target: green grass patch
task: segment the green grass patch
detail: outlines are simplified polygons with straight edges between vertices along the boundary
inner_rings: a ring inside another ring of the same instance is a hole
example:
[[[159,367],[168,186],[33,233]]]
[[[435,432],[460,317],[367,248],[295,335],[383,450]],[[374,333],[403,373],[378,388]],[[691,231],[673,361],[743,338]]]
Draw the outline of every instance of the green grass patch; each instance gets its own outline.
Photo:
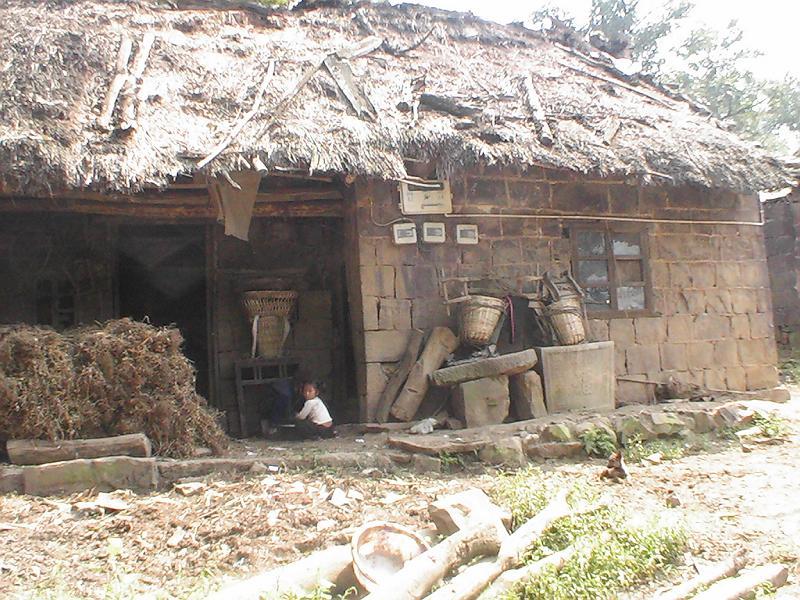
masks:
[[[557,521],[528,551],[525,561],[532,562],[573,545],[579,550],[561,571],[546,570],[504,598],[562,600],[615,598],[619,591],[638,584],[669,568],[681,555],[687,540],[684,528],[668,520],[670,514],[659,518],[638,519],[625,507],[611,505],[593,512]],[[542,472],[539,468],[529,468],[500,476],[490,494],[495,502],[506,507],[511,511],[515,528],[539,512],[563,486],[570,485],[569,501],[573,505],[587,505],[597,501],[605,486],[591,481],[568,482],[556,475]]]
[[[789,431],[789,425],[787,420],[776,414],[766,414],[757,412],[754,416],[751,426],[756,426],[760,428],[764,436],[768,438],[777,438],[785,436]]]
[[[795,352],[790,356],[783,358],[779,361],[779,370],[781,378],[784,382],[795,385],[800,384],[800,354]]]
[[[627,441],[623,452],[625,460],[632,463],[638,463],[647,457],[657,453],[661,453],[661,460],[664,461],[676,460],[681,458],[686,454],[687,446],[686,441],[682,438],[678,437],[648,440],[642,440],[636,436]]]

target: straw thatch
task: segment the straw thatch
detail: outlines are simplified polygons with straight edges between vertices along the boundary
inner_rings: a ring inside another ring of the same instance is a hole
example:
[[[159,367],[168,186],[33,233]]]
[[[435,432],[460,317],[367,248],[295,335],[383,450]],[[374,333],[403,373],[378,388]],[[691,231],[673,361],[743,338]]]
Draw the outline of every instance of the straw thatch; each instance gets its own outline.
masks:
[[[181,351],[182,338],[178,329],[152,326],[125,318],[94,326],[81,328],[62,334],[49,329],[23,325],[0,327],[0,441],[23,438],[58,440],[143,432],[151,439],[155,453],[170,456],[191,456],[198,444],[219,452],[226,444],[226,437],[215,420],[215,415],[205,407],[206,401],[195,393],[195,370]]]
[[[467,15],[411,5],[357,4],[329,1],[282,11],[247,6],[247,2],[126,0],[6,0],[0,8],[0,177],[7,189],[28,191],[67,186],[121,191],[166,184],[174,174],[190,172],[257,103],[254,117],[209,168],[214,173],[252,164],[254,156],[268,167],[289,167],[391,179],[405,176],[403,157],[434,158],[443,173],[482,163],[524,167],[538,165],[581,172],[750,191],[781,186],[787,179],[781,166],[686,102],[650,84],[624,79],[601,53],[567,47],[518,26],[502,26]],[[119,61],[122,87],[109,122],[100,118],[111,91]],[[309,67],[338,51],[327,66],[313,70],[309,82],[278,109]],[[343,50],[376,39],[383,44],[363,56],[348,58]],[[526,76],[542,106],[526,101]],[[118,61],[126,36],[131,42],[131,54]],[[347,65],[353,69],[352,85],[347,84]],[[148,31],[156,36],[148,52]],[[144,70],[136,77],[137,61]]]

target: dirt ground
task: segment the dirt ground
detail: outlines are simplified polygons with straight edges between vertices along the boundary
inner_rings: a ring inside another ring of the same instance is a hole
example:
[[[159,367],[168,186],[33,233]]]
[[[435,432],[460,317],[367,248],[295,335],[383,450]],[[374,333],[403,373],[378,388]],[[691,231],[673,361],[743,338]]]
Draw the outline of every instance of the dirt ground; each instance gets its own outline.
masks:
[[[467,470],[427,478],[406,472],[390,476],[373,469],[344,473],[325,471],[253,474],[234,481],[206,479],[184,489],[141,496],[119,491],[109,496],[121,502],[120,510],[98,509],[95,493],[56,499],[0,495],[0,596],[12,598],[200,598],[223,577],[240,577],[292,560],[315,549],[347,542],[357,526],[370,519],[390,520],[419,528],[428,526],[426,504],[435,497],[473,486],[491,489],[497,473],[474,465]],[[541,468],[555,471],[567,481],[583,477],[601,487],[619,503],[637,512],[674,511],[691,532],[686,564],[680,568],[677,577],[693,573],[694,565],[722,558],[744,546],[754,564],[775,560],[791,566],[790,584],[779,591],[778,598],[800,598],[800,393],[787,405],[767,405],[791,422],[792,432],[782,444],[756,446],[750,453],[733,443],[720,450],[653,465],[632,465],[630,482],[620,485],[601,483],[596,477],[602,461],[577,462],[547,461]],[[646,597],[658,584],[631,591],[630,598]],[[667,509],[666,497],[676,495],[681,505]],[[241,446],[242,453],[257,452],[262,448]]]

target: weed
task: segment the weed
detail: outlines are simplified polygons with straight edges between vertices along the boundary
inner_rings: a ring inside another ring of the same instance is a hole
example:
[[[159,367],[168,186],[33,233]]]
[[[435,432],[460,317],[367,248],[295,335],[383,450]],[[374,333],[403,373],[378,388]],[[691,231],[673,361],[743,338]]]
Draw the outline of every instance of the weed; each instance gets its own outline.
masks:
[[[779,372],[783,381],[790,384],[800,384],[800,357],[797,353],[793,353],[790,357],[783,358],[779,364]]]
[[[587,454],[597,456],[601,458],[608,458],[611,454],[617,450],[617,441],[614,434],[602,428],[594,428],[588,430],[579,436]]]
[[[442,452],[438,455],[444,469],[448,471],[461,470],[465,468],[465,462],[463,456],[458,453]]]
[[[767,598],[773,598],[776,593],[776,588],[769,582],[764,582],[755,589],[754,594],[754,600],[757,600]]]
[[[682,458],[686,452],[686,442],[681,438],[669,438],[649,440],[643,440],[637,436],[628,439],[625,444],[624,456],[627,461],[634,463],[641,462],[644,458],[660,452],[662,461],[676,460]]]
[[[760,428],[763,435],[768,438],[777,438],[782,437],[789,432],[789,428],[787,420],[775,414],[770,414],[756,413],[751,424]]]

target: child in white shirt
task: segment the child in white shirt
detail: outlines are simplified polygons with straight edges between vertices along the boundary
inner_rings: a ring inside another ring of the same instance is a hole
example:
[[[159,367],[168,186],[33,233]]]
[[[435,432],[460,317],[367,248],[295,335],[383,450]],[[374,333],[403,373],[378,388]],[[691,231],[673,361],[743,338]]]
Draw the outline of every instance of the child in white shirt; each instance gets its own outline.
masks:
[[[323,401],[319,398],[317,385],[312,382],[306,382],[301,387],[301,394],[305,402],[301,410],[295,415],[297,432],[302,438],[335,437],[335,432],[333,426],[333,422],[329,412]]]

